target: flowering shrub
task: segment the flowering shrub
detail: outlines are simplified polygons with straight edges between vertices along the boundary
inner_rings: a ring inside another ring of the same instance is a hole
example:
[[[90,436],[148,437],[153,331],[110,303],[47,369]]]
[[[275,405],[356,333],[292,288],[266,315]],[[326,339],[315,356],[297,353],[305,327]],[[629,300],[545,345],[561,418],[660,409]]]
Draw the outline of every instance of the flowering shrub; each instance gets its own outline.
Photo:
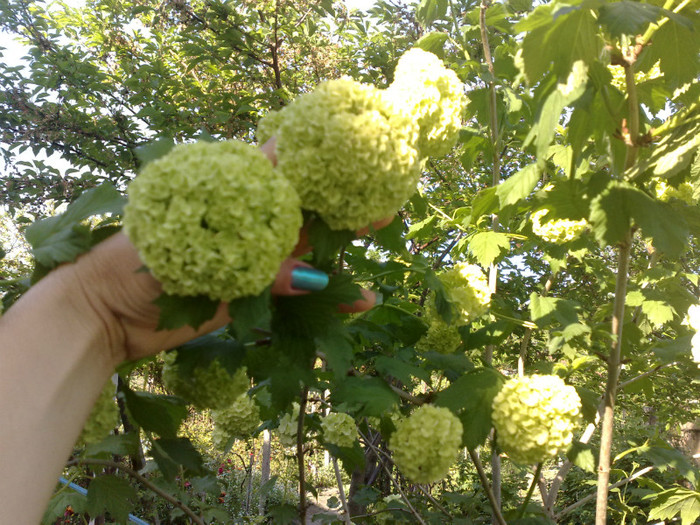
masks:
[[[357,437],[357,428],[354,418],[348,414],[344,413],[334,413],[327,414],[321,421],[321,426],[323,433],[323,439],[328,443],[341,447],[352,447]]]

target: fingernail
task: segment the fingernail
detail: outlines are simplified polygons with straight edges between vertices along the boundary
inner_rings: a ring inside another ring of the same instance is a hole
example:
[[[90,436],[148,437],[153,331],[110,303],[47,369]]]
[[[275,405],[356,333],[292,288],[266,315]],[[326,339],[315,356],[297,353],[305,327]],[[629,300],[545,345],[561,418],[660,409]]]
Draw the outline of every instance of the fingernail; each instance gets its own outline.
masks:
[[[328,285],[329,281],[328,275],[318,270],[312,268],[301,266],[297,266],[291,271],[292,283],[292,287],[298,290],[313,291],[319,291],[324,289]]]
[[[379,306],[383,304],[384,299],[382,294],[377,292],[375,292],[375,306]]]

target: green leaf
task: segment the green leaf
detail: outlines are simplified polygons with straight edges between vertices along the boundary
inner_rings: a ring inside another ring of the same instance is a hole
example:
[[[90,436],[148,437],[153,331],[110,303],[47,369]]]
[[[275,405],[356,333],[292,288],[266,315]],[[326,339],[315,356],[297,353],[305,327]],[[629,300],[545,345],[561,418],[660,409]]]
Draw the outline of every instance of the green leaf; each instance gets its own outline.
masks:
[[[138,434],[130,431],[129,433],[117,435],[109,435],[102,439],[100,442],[88,445],[85,450],[84,456],[89,458],[106,456],[110,459],[112,455],[119,455],[123,456],[128,455],[135,454],[138,449]]]
[[[177,397],[133,391],[126,386],[123,393],[127,408],[133,420],[146,431],[155,433],[164,437],[175,437],[182,421],[186,418],[188,413],[185,402]]]
[[[207,470],[204,466],[202,457],[188,438],[171,438],[154,440],[152,444],[151,453],[166,478],[172,479],[177,475],[179,475],[181,466],[189,475],[201,476],[207,474]]]
[[[595,19],[587,6],[569,6],[561,4],[548,4],[537,8],[526,19],[515,26],[515,31],[526,32],[522,46],[522,55],[526,76],[529,84],[534,85],[551,68],[561,80],[566,77],[577,60],[581,60],[589,66],[597,60],[603,44],[598,34]]]
[[[104,213],[121,214],[126,200],[111,184],[107,183],[84,192],[60,215],[43,219],[30,225],[25,232],[26,239],[31,244],[33,254],[40,264],[50,269],[64,262],[70,262],[90,247],[89,228],[80,222],[91,216]]]
[[[377,377],[357,377],[353,376],[348,378],[337,387],[332,393],[334,404],[341,403],[346,403],[351,411],[359,416],[374,416],[379,417],[384,412],[391,409],[398,404],[399,398],[383,380]]]
[[[491,368],[479,368],[468,372],[452,383],[449,387],[438,394],[434,404],[446,407],[458,415],[463,425],[463,444],[472,450],[484,443],[492,427],[491,417],[493,399],[500,390],[505,380],[501,374]]]
[[[329,367],[335,374],[338,379],[343,378],[352,367],[353,349],[352,345],[345,330],[335,330],[319,336],[316,340],[317,350],[324,355]]]
[[[157,305],[160,309],[160,313],[157,330],[174,330],[188,325],[197,330],[203,323],[213,319],[221,302],[215,301],[204,295],[196,296],[186,296],[170,295],[166,293],[162,293],[153,303]]]
[[[255,328],[265,330],[269,329],[271,319],[271,315],[270,299],[271,301],[270,286],[259,295],[240,298],[229,303],[229,314],[233,320],[232,323],[237,339],[244,342],[255,338],[255,334],[251,333]]]
[[[404,384],[412,384],[414,378],[419,378],[427,382],[430,382],[430,375],[423,369],[413,364],[407,362],[397,357],[384,356],[380,356],[375,359],[375,367],[381,374],[395,378]]]
[[[623,182],[612,182],[606,189],[592,200],[590,219],[596,239],[603,244],[615,244],[624,240],[633,220],[641,228],[645,235],[651,237],[652,243],[656,248],[670,256],[675,256],[681,253],[688,240],[688,232],[684,219],[668,204],[654,200],[645,193],[631,185]]]
[[[415,12],[416,18],[423,27],[427,27],[435,21],[445,17],[447,10],[448,0],[421,0],[421,1]]]
[[[349,230],[332,230],[323,220],[318,217],[314,217],[308,225],[308,239],[309,243],[313,248],[313,256],[312,265],[317,268],[324,270],[330,270],[336,256],[341,248],[351,243],[356,237],[356,233]]]
[[[406,242],[404,238],[404,234],[405,226],[401,217],[397,215],[390,224],[378,230],[371,230],[374,232],[374,236],[378,245],[388,250],[398,254],[406,255],[407,253]]]
[[[86,510],[92,516],[98,516],[108,512],[112,518],[118,523],[127,523],[129,513],[134,507],[134,503],[138,497],[136,489],[129,484],[126,480],[110,475],[101,475],[92,480],[88,488]]]
[[[591,473],[595,473],[597,464],[595,452],[596,452],[593,446],[589,444],[586,444],[576,441],[572,445],[566,454],[568,459],[575,465],[587,472]]]
[[[41,525],[55,525],[58,518],[64,519],[66,508],[70,506],[76,514],[85,513],[87,504],[86,496],[71,489],[66,489],[59,492],[52,497],[42,518]]]
[[[551,297],[541,296],[534,292],[530,296],[530,303],[529,307],[532,321],[536,323],[541,328],[555,321],[564,326],[578,322],[578,317],[577,310],[580,309],[580,305],[573,301]]]
[[[484,267],[488,268],[490,264],[510,251],[510,238],[508,234],[498,232],[488,231],[476,233],[469,241],[469,250],[477,260],[478,263]]]
[[[506,179],[496,187],[496,195],[498,198],[500,208],[514,204],[529,196],[539,181],[541,176],[541,170],[537,164],[533,163],[526,166],[510,177]]]
[[[267,515],[271,520],[272,523],[276,523],[282,525],[288,525],[294,523],[298,516],[297,510],[295,506],[290,504],[281,504],[270,507]]]
[[[662,11],[660,7],[650,4],[624,0],[616,3],[606,3],[601,6],[598,11],[599,15],[599,23],[604,26],[613,37],[619,37],[623,35],[635,35],[642,34],[648,25],[657,21]]]
[[[431,32],[420,38],[414,45],[416,47],[432,53],[438,56],[439,58],[444,59],[444,46],[450,36],[446,33],[440,32]]]
[[[591,423],[595,421],[597,417],[599,405],[602,397],[597,393],[583,387],[575,387],[578,395],[581,400],[582,408],[581,412],[584,419],[587,423]]]
[[[137,157],[141,163],[142,166],[167,154],[176,145],[171,137],[162,137],[142,146],[137,147],[135,151]]]
[[[352,447],[340,447],[328,443],[324,443],[324,447],[335,457],[341,460],[343,468],[350,477],[356,469],[364,469],[365,465],[365,454],[363,449],[356,440]]]
[[[694,31],[673,18],[658,28],[654,35],[650,51],[652,62],[660,59],[660,68],[669,86],[675,87],[692,80],[697,76],[697,72],[700,67],[700,59],[698,55],[700,51],[700,40],[697,36],[697,27]]]
[[[676,487],[663,491],[655,496],[649,516],[650,520],[654,519],[669,520],[674,519],[679,513],[681,518],[681,525],[693,525],[700,514],[700,492],[681,487]]]
[[[230,339],[222,339],[215,335],[209,334],[193,340],[181,346],[177,350],[176,364],[178,373],[185,377],[192,376],[196,367],[208,367],[213,361],[217,361],[223,367],[233,376],[241,366],[246,356],[246,347],[238,341]]]

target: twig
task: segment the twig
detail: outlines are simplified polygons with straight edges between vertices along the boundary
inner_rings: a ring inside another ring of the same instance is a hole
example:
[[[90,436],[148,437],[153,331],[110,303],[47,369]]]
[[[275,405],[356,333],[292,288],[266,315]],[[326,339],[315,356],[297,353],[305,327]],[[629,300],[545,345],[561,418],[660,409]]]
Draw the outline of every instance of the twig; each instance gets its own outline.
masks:
[[[518,513],[518,520],[523,518],[535,488],[537,484],[541,474],[543,463],[541,462],[537,464],[536,470],[528,491],[524,500]]]
[[[333,455],[332,459],[336,480],[338,487],[339,491],[339,495],[344,513],[343,520],[346,524],[351,525],[352,521],[351,522],[350,514],[348,506],[341,475],[339,470],[337,458]]]
[[[500,525],[507,525],[507,524],[500,510],[500,505],[498,505],[478,455],[475,451],[468,449],[469,454],[476,468],[482,485],[486,493],[492,508],[495,520]]]
[[[611,331],[614,338],[608,360],[608,370],[604,400],[604,406],[601,430],[601,442],[598,469],[598,485],[596,505],[596,525],[606,525],[608,490],[611,461],[611,455],[614,426],[614,409],[619,375],[625,300],[632,240],[632,234],[631,229],[619,249],[615,296],[613,310],[612,327]]]
[[[360,433],[361,436],[366,445],[369,446],[376,455],[387,475],[397,490],[411,512],[418,522],[422,525],[427,525],[415,509],[386,465],[381,458],[381,453],[384,452],[376,448],[364,434]]]
[[[137,480],[149,489],[180,509],[191,518],[193,522],[199,525],[205,525],[204,521],[194,513],[195,512],[183,503],[154,484],[137,472],[130,468],[110,460],[94,459],[80,458],[68,462],[67,465],[97,465],[114,468],[118,469]]]
[[[596,493],[592,493],[560,511],[554,518],[556,522],[564,516],[564,515],[581,506],[596,497]],[[654,469],[654,466],[648,466],[626,478],[608,486],[608,490],[612,490],[630,482],[640,477]]]
[[[305,386],[301,395],[297,429],[297,458],[299,478],[299,517],[302,524],[306,523],[306,495],[305,482],[304,459],[304,434],[303,430],[305,410],[308,396],[308,386]]]
[[[453,521],[454,517],[432,496],[429,491],[425,489],[421,484],[416,485],[423,494],[448,518]]]

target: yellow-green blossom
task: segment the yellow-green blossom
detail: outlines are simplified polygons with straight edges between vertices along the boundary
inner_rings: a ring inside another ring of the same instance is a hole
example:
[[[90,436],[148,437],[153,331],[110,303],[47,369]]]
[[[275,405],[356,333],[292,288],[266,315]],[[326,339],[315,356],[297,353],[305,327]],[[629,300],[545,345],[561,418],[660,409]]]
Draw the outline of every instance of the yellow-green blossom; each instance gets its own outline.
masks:
[[[490,304],[491,292],[489,288],[487,279],[480,267],[476,265],[464,263],[457,263],[451,268],[437,275],[444,287],[447,299],[457,311],[458,318],[452,323],[456,326],[465,325],[487,312]]]
[[[574,429],[580,417],[581,405],[580,399],[574,387],[566,385],[562,379],[553,375],[533,375],[528,377],[515,377],[506,382],[494,399],[492,418],[500,447],[514,461],[524,464],[534,464],[554,457],[571,444]]]
[[[302,219],[298,196],[289,183],[278,173],[260,150],[246,143],[235,141],[201,142],[177,146],[164,157],[148,163],[129,186],[129,201],[125,208],[124,229],[138,250],[143,262],[163,285],[164,292],[177,295],[206,295],[215,300],[231,301],[235,298],[259,294],[273,281],[283,260],[291,253],[297,241]]]
[[[218,449],[223,450],[231,438],[244,438],[249,436],[260,425],[260,413],[259,408],[253,399],[244,393],[237,398],[230,406],[220,409],[212,411],[212,417],[214,424],[214,429],[212,435],[212,439],[214,444]]]
[[[462,123],[462,117],[466,104],[463,85],[454,71],[447,68],[435,54],[414,48],[404,54],[399,60],[394,75],[394,80],[387,90],[392,100],[405,111],[419,124],[420,130],[418,149],[422,157],[433,156],[442,156],[449,152],[456,143]]]
[[[389,443],[393,453],[394,462],[399,469],[407,478],[416,483],[433,483],[445,477],[450,467],[456,460],[461,444],[463,429],[462,425],[458,418],[447,408],[430,405],[422,405],[408,417],[399,421]]]
[[[382,91],[349,79],[339,79],[321,83],[311,92],[300,96],[282,110],[276,131],[278,170],[291,181],[301,198],[302,208],[318,213],[332,229],[359,229],[385,217],[393,215],[415,191],[420,172],[415,142],[418,127],[403,112],[395,110]]]
[[[559,219],[549,220],[543,223],[542,219],[549,211],[545,208],[532,213],[531,217],[533,233],[548,242],[559,244],[571,241],[579,237],[587,226],[587,221],[583,219],[576,221],[568,219]]]
[[[333,412],[324,417],[321,421],[321,426],[323,433],[323,438],[325,442],[341,447],[352,447],[357,437],[357,427],[354,418],[348,414],[344,413],[337,413]]]
[[[247,375],[245,367],[238,368],[232,376],[216,359],[212,361],[206,366],[199,366],[194,368],[191,374],[185,375],[180,373],[176,360],[177,352],[170,352],[164,355],[164,364],[162,374],[162,378],[166,388],[189,403],[201,408],[223,409],[228,407],[236,401],[238,397],[245,393],[250,388],[250,381]]]

